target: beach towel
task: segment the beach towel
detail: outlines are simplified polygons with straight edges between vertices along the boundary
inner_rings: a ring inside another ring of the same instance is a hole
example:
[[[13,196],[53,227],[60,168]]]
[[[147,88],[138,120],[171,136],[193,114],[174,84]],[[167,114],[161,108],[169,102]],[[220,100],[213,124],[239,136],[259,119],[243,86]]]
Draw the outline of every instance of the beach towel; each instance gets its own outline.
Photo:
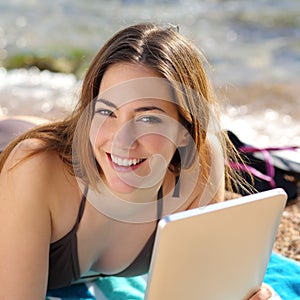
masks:
[[[272,253],[268,266],[264,280],[264,282],[270,285],[279,295],[283,300],[300,300],[300,263],[296,261],[275,253]]]
[[[144,295],[146,288],[146,281],[145,276],[129,277],[131,278],[117,277],[112,276],[110,277],[104,277],[90,283],[80,284],[65,288],[54,290],[47,294],[47,300],[140,300],[144,299]],[[287,258],[273,252],[269,262],[264,280],[264,282],[270,285],[276,292],[280,296],[272,299],[295,300],[300,300],[300,264],[294,260]]]
[[[133,300],[140,300],[144,299],[144,295],[146,288],[146,280],[144,276],[130,277],[127,278],[123,277],[118,277],[110,276],[108,277],[102,277],[92,282],[83,284],[79,284],[64,288],[53,290],[47,293],[47,300],[124,300],[128,299]]]

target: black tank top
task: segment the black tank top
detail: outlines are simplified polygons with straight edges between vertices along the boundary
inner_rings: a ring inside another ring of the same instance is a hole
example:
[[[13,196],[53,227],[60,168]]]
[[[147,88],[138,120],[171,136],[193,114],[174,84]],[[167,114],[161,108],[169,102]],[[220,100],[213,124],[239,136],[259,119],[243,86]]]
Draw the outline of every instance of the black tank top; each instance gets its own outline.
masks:
[[[83,195],[75,225],[69,233],[56,242],[50,244],[49,263],[48,288],[49,290],[63,287],[70,285],[75,281],[81,279],[90,279],[101,276],[106,276],[101,274],[90,276],[80,277],[80,270],[78,257],[77,240],[77,235],[76,235],[79,224],[83,214],[86,200],[87,188]],[[128,277],[141,275],[147,273],[149,268],[155,238],[156,230],[155,230],[150,237],[145,245],[136,258],[126,269],[119,273],[112,276],[119,276]],[[157,212],[158,220],[161,220],[163,205],[163,193],[160,187],[157,198]],[[179,197],[179,177],[176,177],[176,182],[173,197]]]

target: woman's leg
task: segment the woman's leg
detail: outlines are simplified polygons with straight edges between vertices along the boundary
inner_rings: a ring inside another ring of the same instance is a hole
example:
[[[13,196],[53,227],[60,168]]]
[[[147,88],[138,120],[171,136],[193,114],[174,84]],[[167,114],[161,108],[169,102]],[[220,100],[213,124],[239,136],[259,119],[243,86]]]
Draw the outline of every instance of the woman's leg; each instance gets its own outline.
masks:
[[[13,117],[5,117],[0,118],[0,152],[2,152],[5,147],[15,138],[21,134],[34,127],[35,126],[48,122],[48,120],[36,117],[26,116],[17,116]]]

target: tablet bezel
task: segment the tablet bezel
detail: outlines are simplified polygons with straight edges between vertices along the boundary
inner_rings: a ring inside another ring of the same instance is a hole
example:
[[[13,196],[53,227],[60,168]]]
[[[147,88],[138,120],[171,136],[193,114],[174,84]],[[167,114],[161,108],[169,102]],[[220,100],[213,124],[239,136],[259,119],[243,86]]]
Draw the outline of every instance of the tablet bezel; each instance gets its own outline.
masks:
[[[183,299],[220,299],[220,293],[226,299],[245,299],[255,292],[262,283],[275,239],[283,210],[286,204],[287,196],[283,189],[275,189],[255,194],[182,212],[176,213],[165,217],[159,221],[148,277],[145,299],[150,300],[162,299],[166,300]],[[219,263],[224,270],[219,269],[213,264],[220,259]],[[205,266],[205,271],[199,271],[200,265]],[[230,240],[229,244],[220,242],[225,239]],[[232,262],[225,262],[226,257]],[[232,275],[229,271],[232,265]],[[204,249],[209,246],[212,249]],[[188,257],[194,254],[194,258]],[[187,292],[183,297],[183,291]],[[195,275],[199,280],[195,280]],[[182,286],[186,283],[187,287]]]

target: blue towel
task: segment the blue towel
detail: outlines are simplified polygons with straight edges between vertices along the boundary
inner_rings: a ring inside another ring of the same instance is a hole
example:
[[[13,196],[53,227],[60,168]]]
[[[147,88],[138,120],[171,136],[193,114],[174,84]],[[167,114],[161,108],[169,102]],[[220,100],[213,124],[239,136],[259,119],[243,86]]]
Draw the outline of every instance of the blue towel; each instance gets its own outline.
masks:
[[[143,276],[127,278],[110,276],[110,277],[100,278],[93,282],[86,284],[79,284],[66,288],[58,289],[47,293],[47,300],[52,300],[56,299],[63,300],[126,300],[143,300],[146,287],[146,282]],[[264,281],[272,287],[283,300],[300,300],[300,263],[297,262],[291,259],[286,258],[281,255],[274,253],[272,253],[267,269]]]
[[[143,276],[131,277],[126,278],[122,277],[117,277],[112,276],[108,277],[104,277],[89,283],[83,284],[79,284],[68,287],[55,290],[48,291],[46,300],[49,300],[106,300],[118,300],[122,299],[127,300],[143,300],[146,287],[146,282]]]
[[[264,280],[264,282],[270,285],[279,295],[283,300],[300,300],[300,263],[296,261],[275,253],[272,253],[268,266]]]

